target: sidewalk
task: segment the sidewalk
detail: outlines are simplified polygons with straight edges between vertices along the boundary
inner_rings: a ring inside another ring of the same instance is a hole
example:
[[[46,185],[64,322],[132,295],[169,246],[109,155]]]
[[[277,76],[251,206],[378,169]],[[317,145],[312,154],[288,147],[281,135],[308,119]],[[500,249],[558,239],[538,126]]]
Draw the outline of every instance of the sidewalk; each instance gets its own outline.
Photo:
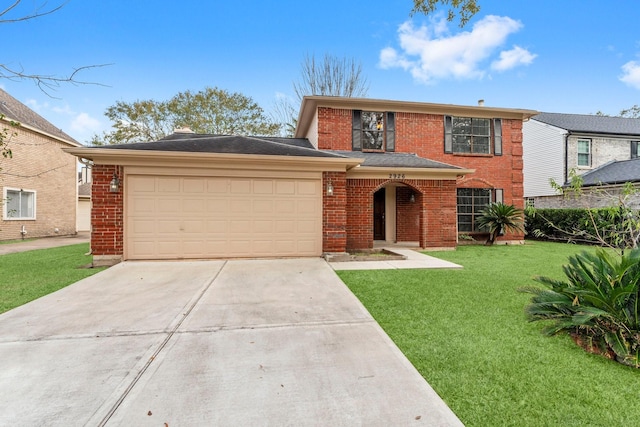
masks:
[[[39,238],[32,240],[28,240],[21,242],[0,244],[0,255],[2,255],[33,250],[65,246],[83,243],[88,243],[90,240],[90,232],[80,232],[76,235],[69,236],[49,237]]]

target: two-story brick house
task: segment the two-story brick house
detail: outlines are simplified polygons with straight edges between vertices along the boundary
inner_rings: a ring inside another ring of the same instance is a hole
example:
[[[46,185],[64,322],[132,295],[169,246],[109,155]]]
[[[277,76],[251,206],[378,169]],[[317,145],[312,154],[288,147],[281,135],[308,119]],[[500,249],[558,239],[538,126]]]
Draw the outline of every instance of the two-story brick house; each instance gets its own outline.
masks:
[[[537,112],[526,110],[335,97],[313,96],[303,98],[295,138],[277,138],[201,135],[179,132],[157,142],[117,146],[73,149],[68,152],[93,160],[92,250],[97,260],[279,256],[318,256],[324,253],[374,247],[374,243],[410,243],[421,247],[455,248],[459,233],[472,234],[478,232],[475,221],[483,207],[495,200],[523,208],[522,151],[522,123]],[[506,235],[502,241],[522,241],[523,235]]]

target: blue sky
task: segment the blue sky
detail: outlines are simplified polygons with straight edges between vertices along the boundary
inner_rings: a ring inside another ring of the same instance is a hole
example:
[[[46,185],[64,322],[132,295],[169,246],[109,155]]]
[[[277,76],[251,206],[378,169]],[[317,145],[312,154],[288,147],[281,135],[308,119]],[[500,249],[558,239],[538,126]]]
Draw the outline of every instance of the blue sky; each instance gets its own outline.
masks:
[[[462,29],[444,20],[444,15],[410,17],[412,0],[352,2],[334,0],[300,2],[287,0],[234,2],[183,0],[179,2],[159,0],[70,0],[59,12],[32,21],[0,24],[0,36],[4,42],[2,64],[31,73],[65,75],[82,65],[113,64],[84,71],[78,78],[102,85],[64,85],[46,96],[32,82],[0,80],[1,87],[82,143],[110,127],[103,111],[117,101],[131,102],[140,99],[164,100],[184,90],[197,91],[209,86],[247,94],[269,113],[279,96],[293,96],[292,82],[300,77],[300,65],[306,55],[322,56],[327,53],[360,61],[370,86],[369,98],[475,105],[482,98],[487,106],[526,108],[540,111],[589,114],[600,110],[611,115],[640,102],[640,30],[637,24],[640,8],[638,0],[551,0],[525,1],[479,0],[482,11]],[[12,16],[30,12],[43,0],[24,0]]]

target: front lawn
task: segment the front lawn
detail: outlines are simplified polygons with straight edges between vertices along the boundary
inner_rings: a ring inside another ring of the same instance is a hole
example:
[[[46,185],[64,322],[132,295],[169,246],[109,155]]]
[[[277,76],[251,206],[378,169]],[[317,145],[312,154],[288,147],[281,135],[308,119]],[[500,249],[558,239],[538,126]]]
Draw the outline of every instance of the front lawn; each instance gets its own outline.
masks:
[[[89,243],[74,245],[49,249],[43,249],[4,255],[0,255],[0,313],[4,312],[62,288],[70,284],[103,270],[105,268],[81,268],[91,263],[91,255],[86,255],[89,251]]]
[[[461,246],[454,252],[438,252],[429,254],[463,265],[463,270],[409,270],[341,271],[339,275],[429,383],[467,426],[621,426],[640,425],[640,407],[637,403],[640,395],[640,371],[585,352],[574,344],[568,336],[545,337],[540,333],[543,324],[526,322],[523,309],[530,299],[530,295],[517,292],[519,287],[531,285],[543,287],[532,280],[532,276],[543,275],[564,279],[561,266],[566,263],[568,256],[592,248],[556,243],[530,242],[523,246]]]

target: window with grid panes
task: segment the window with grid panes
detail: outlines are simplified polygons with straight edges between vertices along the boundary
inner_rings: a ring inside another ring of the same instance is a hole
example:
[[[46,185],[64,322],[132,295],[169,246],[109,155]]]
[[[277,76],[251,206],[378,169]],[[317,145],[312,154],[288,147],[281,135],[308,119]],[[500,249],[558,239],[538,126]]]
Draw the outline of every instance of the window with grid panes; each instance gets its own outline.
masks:
[[[492,189],[461,188],[457,190],[457,208],[458,232],[483,232],[476,225],[477,218],[481,216],[482,212],[492,201]]]

